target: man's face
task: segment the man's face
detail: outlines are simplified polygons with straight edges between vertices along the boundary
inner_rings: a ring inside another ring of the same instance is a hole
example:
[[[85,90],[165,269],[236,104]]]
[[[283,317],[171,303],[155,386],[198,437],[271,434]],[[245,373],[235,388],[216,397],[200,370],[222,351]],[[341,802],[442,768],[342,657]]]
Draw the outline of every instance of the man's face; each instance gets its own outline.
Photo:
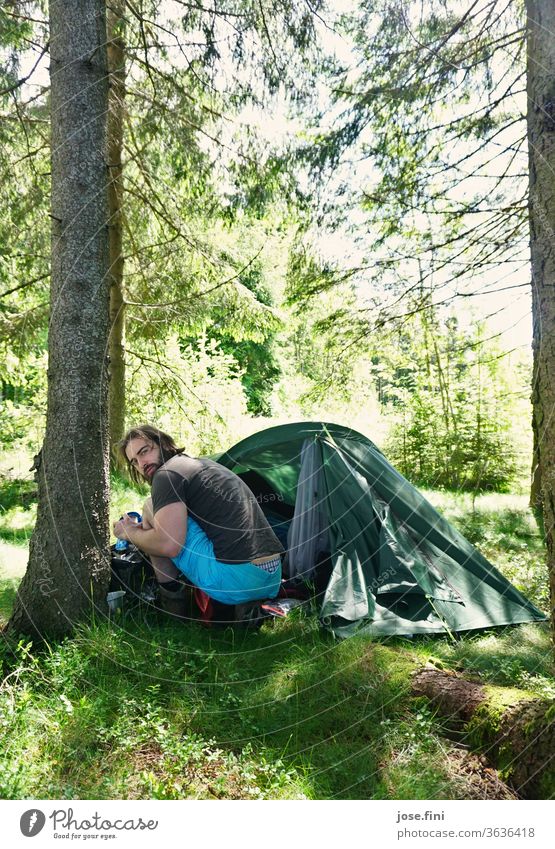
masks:
[[[150,481],[156,471],[162,464],[160,448],[155,444],[148,440],[141,437],[137,437],[130,440],[125,450],[126,455],[129,462],[143,477]]]

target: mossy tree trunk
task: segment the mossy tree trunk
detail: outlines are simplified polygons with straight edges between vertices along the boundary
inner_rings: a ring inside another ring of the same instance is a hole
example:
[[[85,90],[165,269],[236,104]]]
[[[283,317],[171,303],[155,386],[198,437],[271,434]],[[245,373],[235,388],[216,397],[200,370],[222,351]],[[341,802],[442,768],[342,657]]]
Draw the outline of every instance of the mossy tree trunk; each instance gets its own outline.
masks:
[[[538,470],[540,481],[549,574],[552,638],[555,651],[555,366],[555,181],[553,177],[555,170],[555,36],[553,32],[553,0],[527,0],[527,122],[529,161],[529,211],[532,278],[533,342],[534,363],[532,396]]]
[[[52,219],[52,257],[47,416],[44,444],[36,461],[38,482],[38,515],[30,546],[28,569],[21,584],[8,630],[37,637],[62,635],[91,613],[91,603],[103,606],[109,577],[108,546],[108,508],[109,502],[107,400],[108,379],[107,358],[109,323],[107,132],[108,92],[105,8],[104,0],[49,0],[50,27]]]
[[[501,772],[502,777],[523,797],[528,799],[551,798],[555,788],[555,701],[539,699],[521,690],[483,685],[435,668],[426,668],[416,672],[412,680],[412,694],[429,698],[440,714],[448,719],[451,729],[463,732],[465,742],[485,755]]]
[[[110,76],[108,129],[109,199],[110,224],[109,229],[110,285],[110,338],[109,353],[110,363],[109,408],[110,443],[113,459],[115,445],[123,437],[125,426],[125,305],[123,291],[123,276],[124,268],[122,224],[123,186],[123,169],[122,158],[125,99],[125,65],[124,0],[113,0],[107,10],[107,34],[108,64]]]

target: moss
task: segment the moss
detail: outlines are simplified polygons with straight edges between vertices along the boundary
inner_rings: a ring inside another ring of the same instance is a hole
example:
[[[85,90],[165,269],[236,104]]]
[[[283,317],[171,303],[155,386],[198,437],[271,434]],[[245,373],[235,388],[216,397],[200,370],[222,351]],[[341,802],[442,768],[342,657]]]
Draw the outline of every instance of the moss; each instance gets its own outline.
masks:
[[[490,749],[495,742],[501,730],[503,716],[516,705],[524,701],[534,701],[537,697],[531,692],[515,688],[497,687],[486,685],[484,689],[486,698],[476,711],[466,727],[467,735],[471,747],[479,750]]]
[[[555,767],[547,765],[549,758],[545,756],[545,751],[550,752],[553,746],[553,736],[549,730],[555,716],[555,705],[546,700],[539,699],[534,693],[513,688],[497,688],[487,687],[486,700],[478,709],[467,727],[470,745],[484,752],[495,762],[501,777],[509,782],[527,798],[551,798],[555,789]],[[539,747],[530,747],[530,739],[535,739]]]
[[[491,686],[485,685],[485,691],[488,705],[495,709],[505,711],[513,707],[518,703],[524,701],[536,701],[537,695],[530,691],[520,688]]]
[[[551,767],[543,773],[539,783],[539,788],[538,799],[551,799],[555,798],[555,767]]]

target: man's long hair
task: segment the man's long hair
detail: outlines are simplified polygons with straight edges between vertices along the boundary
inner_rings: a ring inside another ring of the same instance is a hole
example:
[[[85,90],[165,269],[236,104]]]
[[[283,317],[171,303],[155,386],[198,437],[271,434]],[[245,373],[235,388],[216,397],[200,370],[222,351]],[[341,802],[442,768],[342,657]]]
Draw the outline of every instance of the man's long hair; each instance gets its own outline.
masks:
[[[160,448],[162,462],[165,462],[175,455],[183,453],[184,449],[178,448],[172,437],[159,429],[151,425],[145,424],[133,428],[129,430],[118,444],[117,447],[118,452],[132,480],[137,483],[144,483],[144,479],[142,476],[129,461],[126,454],[126,448],[131,440],[137,438],[142,438],[155,444]]]

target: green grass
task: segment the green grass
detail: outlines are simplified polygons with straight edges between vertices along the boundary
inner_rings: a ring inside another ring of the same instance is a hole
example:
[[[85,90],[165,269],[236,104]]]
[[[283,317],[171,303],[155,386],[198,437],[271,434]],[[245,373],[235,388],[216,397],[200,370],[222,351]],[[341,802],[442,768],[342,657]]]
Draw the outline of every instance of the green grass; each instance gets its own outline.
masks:
[[[427,638],[416,644],[414,650],[425,660],[430,661],[440,668],[444,667],[457,670],[486,682],[502,686],[516,686],[555,699],[555,686],[552,648],[550,643],[547,625],[526,624],[521,626],[467,634],[453,642],[449,640]]]
[[[449,769],[452,744],[445,739],[443,725],[424,702],[409,695],[410,673],[430,660],[438,665],[484,673],[486,679],[508,684],[515,669],[545,682],[552,681],[547,629],[537,624],[462,640],[454,646],[447,639],[373,642],[362,637],[338,642],[319,629],[311,617],[299,615],[263,628],[257,633],[206,630],[197,625],[167,625],[150,612],[139,618],[126,617],[122,622],[80,627],[73,638],[37,651],[25,641],[2,644],[4,684],[0,693],[0,722],[7,744],[0,770],[1,798],[184,798],[435,799],[466,798],[461,779]]]
[[[420,660],[399,646],[354,639],[338,643],[319,630],[311,619],[299,617],[253,633],[205,631],[198,626],[166,627],[154,620],[80,628],[75,637],[38,654],[26,643],[4,647],[5,685],[0,695],[0,719],[8,744],[0,774],[0,794],[4,798],[457,798],[457,786],[442,767],[444,747],[437,734],[437,724],[408,694],[410,672]]]
[[[253,633],[166,623],[152,611],[142,610],[117,621],[79,627],[73,638],[38,649],[25,640],[0,643],[3,682],[0,692],[0,724],[6,744],[0,766],[0,796],[4,798],[88,798],[357,799],[432,799],[477,798],[468,776],[454,766],[458,762],[444,726],[425,701],[410,697],[410,672],[428,662],[461,671],[486,682],[521,687],[551,699],[555,686],[547,626],[539,624],[465,636],[454,643],[446,637],[373,641],[363,637],[337,642],[303,611]],[[535,603],[546,598],[542,543],[522,501],[472,502],[435,492],[436,504],[496,562],[514,570],[514,578],[527,593],[529,579]],[[128,509],[140,509],[143,497],[120,478],[113,481],[113,517]],[[12,604],[17,581],[0,580],[0,616],[5,622]],[[22,509],[30,521],[32,505],[21,509],[15,489],[9,489],[5,514]]]
[[[0,624],[5,623],[9,617],[12,609],[19,582],[19,579],[11,578],[0,578]]]
[[[0,477],[0,538],[12,544],[27,545],[36,519],[37,484],[31,479],[16,479]]]

